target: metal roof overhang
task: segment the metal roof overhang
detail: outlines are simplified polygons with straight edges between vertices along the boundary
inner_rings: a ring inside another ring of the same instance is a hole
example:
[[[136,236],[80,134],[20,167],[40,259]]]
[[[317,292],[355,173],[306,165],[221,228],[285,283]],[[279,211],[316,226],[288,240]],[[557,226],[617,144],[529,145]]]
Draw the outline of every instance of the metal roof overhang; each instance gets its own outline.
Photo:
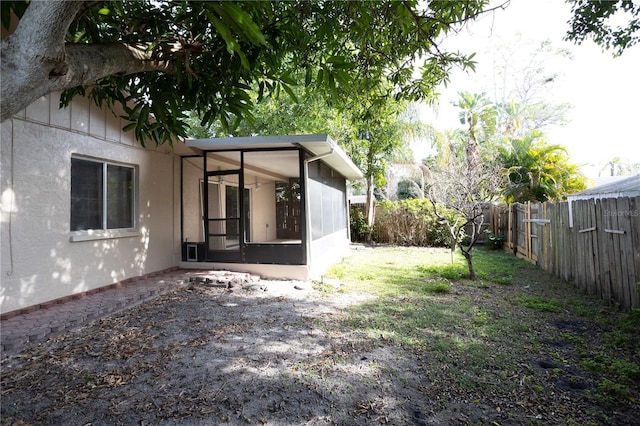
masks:
[[[568,195],[566,199],[570,200],[598,199],[605,198],[633,197],[640,196],[640,174],[622,179],[609,183],[597,186],[592,188]]]
[[[310,153],[314,157],[320,159],[347,179],[363,179],[363,174],[340,147],[327,134],[314,134],[312,135],[293,135],[271,136],[237,137],[201,139],[189,139],[185,141],[185,145],[198,153],[207,152],[238,150],[267,149],[276,149],[292,147],[299,147]]]

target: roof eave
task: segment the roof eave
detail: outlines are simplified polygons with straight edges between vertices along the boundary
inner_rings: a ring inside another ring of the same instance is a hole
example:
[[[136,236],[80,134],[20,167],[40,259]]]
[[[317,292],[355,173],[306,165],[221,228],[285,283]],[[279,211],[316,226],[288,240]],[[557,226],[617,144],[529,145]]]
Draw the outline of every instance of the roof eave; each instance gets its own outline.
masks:
[[[363,174],[341,148],[326,134],[312,134],[310,135],[291,135],[269,136],[237,137],[197,139],[189,139],[185,141],[185,145],[198,153],[223,150],[236,149],[279,148],[293,146],[301,148],[313,155],[319,155],[328,154],[320,159],[348,179],[363,179]]]

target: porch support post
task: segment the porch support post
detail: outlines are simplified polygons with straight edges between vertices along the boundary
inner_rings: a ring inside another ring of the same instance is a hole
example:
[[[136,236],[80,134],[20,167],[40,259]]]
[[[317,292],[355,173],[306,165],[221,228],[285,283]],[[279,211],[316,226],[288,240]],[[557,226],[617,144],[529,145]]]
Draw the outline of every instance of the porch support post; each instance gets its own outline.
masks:
[[[207,154],[206,150],[203,154],[203,187],[202,185],[203,207],[202,211],[203,217],[204,241],[205,255],[204,260],[209,262],[209,238],[209,220],[208,222],[209,213],[208,209],[209,205],[209,195],[207,165]]]
[[[311,235],[309,235],[311,227],[310,209],[308,203],[307,189],[308,169],[308,163],[305,159],[305,150],[299,150],[300,189],[301,203],[300,201],[301,211],[301,215],[305,219],[301,221],[302,254],[302,263],[305,265],[310,266],[308,261],[311,251]]]
[[[246,222],[245,224],[246,216],[246,209],[244,193],[245,188],[244,177],[244,151],[240,151],[240,168],[238,176],[238,194],[239,214],[238,233],[239,231],[238,239],[240,255],[240,258],[243,263],[246,261],[245,254],[245,249],[246,237],[245,232]]]

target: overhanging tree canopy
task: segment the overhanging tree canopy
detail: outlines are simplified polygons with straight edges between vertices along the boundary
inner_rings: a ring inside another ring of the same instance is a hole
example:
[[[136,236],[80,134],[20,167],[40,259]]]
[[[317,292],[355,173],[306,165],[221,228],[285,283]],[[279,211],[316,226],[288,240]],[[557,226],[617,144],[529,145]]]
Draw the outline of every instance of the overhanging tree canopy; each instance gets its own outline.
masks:
[[[640,29],[640,4],[635,0],[602,0],[598,1],[590,0],[565,0],[572,6],[572,16],[569,22],[570,28],[567,34],[566,38],[579,44],[585,40],[590,38],[597,44],[605,49],[612,49],[615,55],[620,55],[628,48],[640,42],[640,37],[637,33]]]
[[[218,119],[227,127],[242,117],[249,117],[253,102],[249,94],[252,85],[258,85],[260,96],[281,90],[293,94],[290,86],[298,83],[293,74],[302,73],[307,88],[326,94],[330,101],[339,103],[348,96],[355,81],[360,89],[374,88],[383,80],[392,82],[393,97],[412,100],[433,98],[436,85],[446,80],[451,66],[473,67],[472,57],[439,50],[438,39],[479,14],[488,2],[483,0],[420,2],[416,0],[375,2],[265,1],[239,2],[211,1],[62,1],[2,2],[2,22],[6,29],[19,19],[19,23],[11,35],[2,39],[2,66],[1,118],[3,122],[41,96],[54,91],[64,91],[62,102],[67,104],[75,94],[86,94],[99,104],[122,103],[131,128],[142,143],[150,139],[157,143],[170,142],[172,137],[185,135],[187,111],[195,110],[207,125]]]

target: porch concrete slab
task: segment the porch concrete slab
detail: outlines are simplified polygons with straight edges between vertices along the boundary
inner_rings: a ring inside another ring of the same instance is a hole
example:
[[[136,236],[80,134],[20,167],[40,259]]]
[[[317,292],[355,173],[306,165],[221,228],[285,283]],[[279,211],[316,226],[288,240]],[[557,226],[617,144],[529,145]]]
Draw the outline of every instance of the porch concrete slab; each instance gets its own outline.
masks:
[[[133,307],[164,294],[189,285],[190,279],[203,276],[212,271],[178,270],[173,270],[159,274],[152,274],[143,278],[134,280],[127,284],[89,293],[82,296],[65,298],[64,302],[43,304],[36,310],[27,310],[23,313],[0,321],[0,355],[4,357],[16,354],[22,350],[47,340],[63,332],[79,328],[99,319]]]

